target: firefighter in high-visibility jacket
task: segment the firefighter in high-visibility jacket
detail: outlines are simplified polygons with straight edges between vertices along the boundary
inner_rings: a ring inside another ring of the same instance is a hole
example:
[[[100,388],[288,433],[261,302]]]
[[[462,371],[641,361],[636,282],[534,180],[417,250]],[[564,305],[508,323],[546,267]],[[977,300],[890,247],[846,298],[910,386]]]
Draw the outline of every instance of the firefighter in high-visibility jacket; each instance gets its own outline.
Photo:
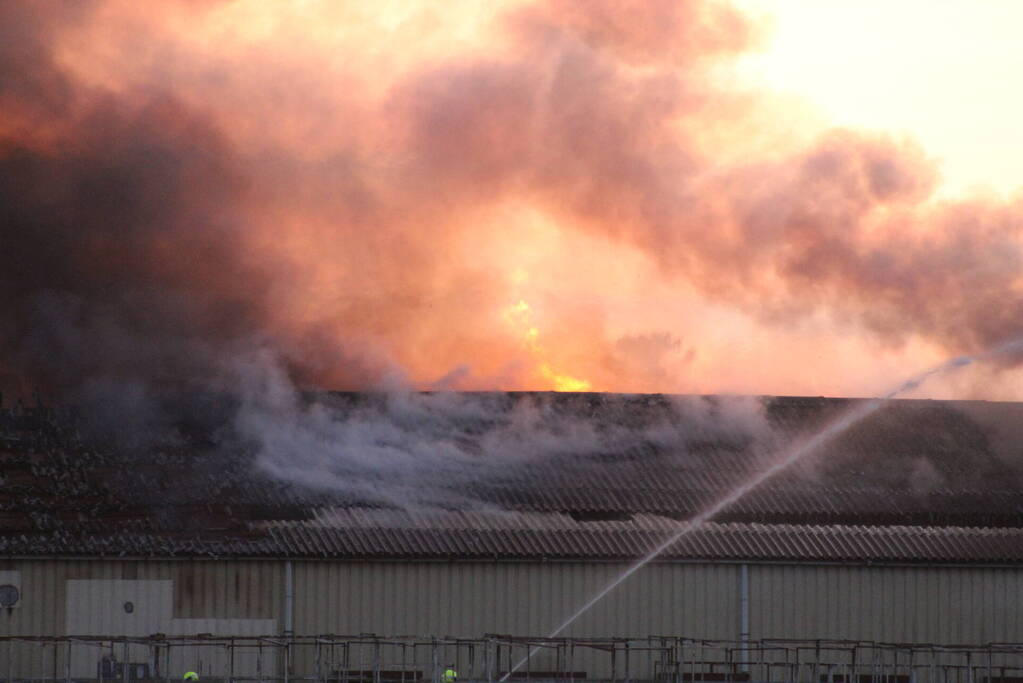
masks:
[[[454,664],[448,664],[448,665],[442,676],[441,683],[456,683],[458,678],[458,674],[454,667]]]
[[[192,683],[196,682],[200,679],[197,673],[192,671],[188,671],[183,675],[183,680]]]

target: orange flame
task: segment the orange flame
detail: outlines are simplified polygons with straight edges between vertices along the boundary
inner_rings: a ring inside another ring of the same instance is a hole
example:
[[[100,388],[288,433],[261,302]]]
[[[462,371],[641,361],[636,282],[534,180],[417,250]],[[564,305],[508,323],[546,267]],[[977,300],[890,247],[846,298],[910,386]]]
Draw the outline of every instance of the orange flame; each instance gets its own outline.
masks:
[[[532,308],[523,298],[504,310],[504,318],[515,330],[519,336],[522,343],[537,360],[540,375],[549,382],[553,390],[561,392],[578,392],[589,391],[591,387],[591,382],[555,370],[546,359],[547,353],[539,341],[540,333],[533,320]]]

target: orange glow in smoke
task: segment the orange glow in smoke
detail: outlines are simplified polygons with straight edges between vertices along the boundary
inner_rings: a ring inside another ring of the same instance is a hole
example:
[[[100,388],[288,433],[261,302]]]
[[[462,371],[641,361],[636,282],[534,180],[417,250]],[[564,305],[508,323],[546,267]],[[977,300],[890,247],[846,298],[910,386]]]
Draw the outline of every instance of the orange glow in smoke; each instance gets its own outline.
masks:
[[[178,311],[170,326],[221,351],[239,338],[268,345],[302,386],[362,390],[398,376],[415,388],[864,395],[951,354],[977,351],[1022,333],[1023,195],[1012,194],[1020,177],[1020,92],[1005,87],[1023,60],[1013,31],[1023,17],[1023,5],[1012,0],[889,3],[785,0],[502,0],[485,4],[444,0],[179,2],[99,0],[69,13],[50,3],[0,3],[0,18],[23,24],[0,64],[0,156],[26,224],[47,226],[22,253],[67,258],[61,279],[87,319],[133,327],[141,316],[109,292],[170,292],[153,314]],[[54,284],[38,277],[51,263],[27,267],[7,258],[24,281],[0,307],[0,359],[24,347],[36,311],[18,309]],[[960,396],[1018,398],[1023,384],[1007,372],[950,390]],[[968,195],[972,185],[990,185],[997,194]]]
[[[503,317],[509,324],[524,348],[528,350],[531,357],[537,364],[539,373],[553,391],[576,392],[585,392],[591,389],[590,382],[555,370],[546,358],[547,353],[540,342],[540,333],[538,327],[534,324],[532,307],[523,299],[505,309]]]

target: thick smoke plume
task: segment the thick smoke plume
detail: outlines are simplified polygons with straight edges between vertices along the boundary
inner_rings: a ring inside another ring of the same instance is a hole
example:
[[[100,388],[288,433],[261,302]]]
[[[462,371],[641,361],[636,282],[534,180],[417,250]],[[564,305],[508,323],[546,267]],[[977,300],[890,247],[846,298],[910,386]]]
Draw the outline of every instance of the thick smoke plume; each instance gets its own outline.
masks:
[[[728,4],[706,0],[635,2],[539,0],[478,7],[472,3],[371,4],[222,2],[176,3],[94,0],[69,8],[45,3],[0,2],[0,379],[4,385],[34,386],[64,397],[143,395],[152,388],[222,390],[238,383],[237,359],[270,357],[297,385],[313,388],[545,388],[587,386],[600,390],[685,390],[686,373],[708,340],[686,337],[688,323],[636,305],[635,321],[610,320],[609,302],[626,282],[633,292],[670,288],[754,318],[767,328],[824,315],[839,329],[894,345],[916,339],[955,353],[972,352],[1020,334],[1023,317],[1020,252],[1023,208],[1019,201],[935,201],[936,166],[915,143],[878,133],[826,130],[809,143],[791,138],[762,96],[726,90],[715,77],[717,67],[770,38]],[[528,297],[533,317],[507,315]]]

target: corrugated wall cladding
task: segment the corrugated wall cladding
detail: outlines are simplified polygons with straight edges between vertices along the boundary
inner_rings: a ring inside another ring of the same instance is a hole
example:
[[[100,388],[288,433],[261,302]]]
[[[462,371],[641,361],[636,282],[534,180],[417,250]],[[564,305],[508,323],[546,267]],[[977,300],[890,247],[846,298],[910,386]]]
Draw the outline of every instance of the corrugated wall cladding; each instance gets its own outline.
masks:
[[[488,633],[546,635],[627,568],[627,564],[563,563],[436,563],[304,563],[295,565],[295,627],[297,633],[366,633],[470,637]],[[735,638],[738,632],[738,565],[656,564],[641,569],[564,632],[565,636],[623,636],[639,633],[703,633],[713,638]],[[592,672],[599,658],[581,655],[577,664]],[[537,669],[554,667],[540,654],[534,662]],[[299,663],[308,670],[315,666],[308,653]]]
[[[405,562],[294,561],[294,632],[302,637],[329,633],[477,637],[487,633],[545,636],[627,567],[625,563],[563,562]],[[762,565],[749,566],[750,625],[752,638],[818,638],[941,643],[1023,642],[1023,616],[1019,615],[1023,585],[1023,568],[906,566]],[[222,561],[10,560],[0,563],[5,572],[18,572],[23,596],[20,606],[0,612],[0,635],[66,635],[70,623],[97,623],[130,635],[130,620],[150,614],[149,600],[168,605],[175,622],[213,631],[232,627],[284,629],[284,561]],[[643,636],[652,634],[724,639],[739,638],[739,564],[654,563],[640,570],[564,632],[569,636]],[[63,671],[62,654],[54,661],[39,648],[25,647],[17,664],[29,671]],[[315,671],[309,652],[296,658],[296,673]],[[67,604],[89,605],[93,615],[67,615]],[[137,603],[132,617],[124,612],[125,594]]]
[[[142,595],[138,613],[143,615],[146,600],[158,601],[162,589],[159,580],[173,581],[173,618],[241,619],[278,619],[283,600],[283,571],[281,562],[215,561],[78,560],[9,560],[3,566],[20,572],[22,596],[19,606],[9,610],[0,610],[0,635],[65,635],[67,622],[66,607],[69,581],[93,580],[114,581],[119,580],[150,581],[152,595]],[[106,623],[118,623],[115,619],[126,618],[122,602],[99,606],[106,611],[95,618]]]
[[[8,560],[1,563],[2,568],[20,573],[21,599],[17,607],[0,611],[0,635],[80,635],[72,632],[81,628],[108,627],[116,632],[102,635],[132,635],[144,633],[155,612],[168,606],[172,619],[181,623],[191,618],[210,620],[245,620],[245,624],[255,624],[255,620],[278,620],[283,600],[283,571],[281,562],[102,560]],[[24,645],[12,649],[14,671],[29,675],[64,675],[66,663],[65,651]],[[73,606],[88,605],[89,615],[68,615],[68,602]],[[80,675],[81,661],[73,660],[74,675]],[[131,614],[125,611],[124,604],[129,598],[133,605]],[[230,622],[219,621],[219,627],[230,628]],[[207,623],[202,631],[214,631]],[[140,652],[133,651],[130,656],[140,656]],[[169,580],[172,595],[167,595]],[[0,651],[0,659],[8,656]]]
[[[559,562],[391,562],[294,561],[294,629],[297,634],[352,633],[477,636],[486,633],[544,635],[627,566],[623,563]],[[1023,617],[1018,614],[1023,594],[1023,568],[791,565],[750,565],[749,576],[751,632],[752,637],[838,638],[949,643],[1023,640]],[[19,574],[23,598],[16,608],[0,611],[0,635],[65,635],[68,581],[147,582],[156,600],[171,580],[174,619],[272,619],[283,629],[284,561],[7,560],[3,570]],[[738,564],[654,563],[633,575],[566,633],[577,636],[643,635],[657,633],[728,639],[738,635]],[[112,625],[125,618],[122,602],[111,602],[95,619]],[[145,592],[136,599],[136,616],[145,614]]]
[[[546,635],[577,608],[626,569],[627,564],[567,563],[343,563],[312,562],[295,564],[295,631],[302,634],[367,632],[385,634],[476,636],[486,633]],[[641,633],[699,633],[722,638],[735,636],[738,626],[738,565],[653,564],[641,569],[564,633],[577,636],[614,636]]]
[[[812,566],[754,566],[750,568],[751,628],[753,637],[860,639],[894,642],[955,643],[1023,642],[1023,617],[1020,613],[1023,605],[1023,570],[1016,568],[940,568]]]

